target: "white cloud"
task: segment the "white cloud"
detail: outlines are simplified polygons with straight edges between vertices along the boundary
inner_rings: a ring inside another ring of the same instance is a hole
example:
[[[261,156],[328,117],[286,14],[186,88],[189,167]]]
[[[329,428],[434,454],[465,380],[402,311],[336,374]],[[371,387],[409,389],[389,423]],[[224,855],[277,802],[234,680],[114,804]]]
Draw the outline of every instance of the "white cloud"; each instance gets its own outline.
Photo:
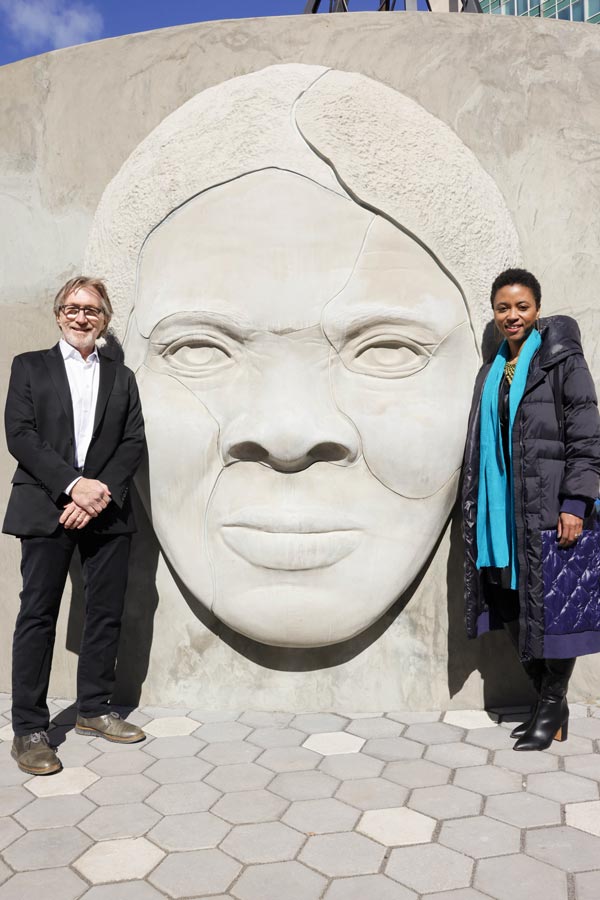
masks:
[[[56,49],[97,39],[102,35],[103,21],[101,14],[92,4],[84,2],[61,2],[61,0],[0,0],[0,10],[3,14],[10,33],[26,51],[38,52],[49,49]]]

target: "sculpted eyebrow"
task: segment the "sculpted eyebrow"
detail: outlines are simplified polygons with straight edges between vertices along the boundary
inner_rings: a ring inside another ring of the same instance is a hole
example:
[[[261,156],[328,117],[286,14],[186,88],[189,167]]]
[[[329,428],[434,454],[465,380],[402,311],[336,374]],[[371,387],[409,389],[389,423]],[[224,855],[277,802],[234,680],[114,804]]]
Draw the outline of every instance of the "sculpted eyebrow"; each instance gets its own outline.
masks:
[[[183,333],[198,331],[204,327],[208,327],[222,332],[234,340],[242,342],[256,329],[251,328],[249,324],[233,318],[208,312],[189,311],[174,314],[162,320],[155,325],[151,332],[150,339],[157,342],[173,339]]]
[[[333,339],[348,341],[353,339],[369,328],[393,325],[407,328],[411,332],[411,336],[426,343],[436,343],[440,337],[436,329],[415,315],[411,315],[407,310],[391,309],[384,312],[366,314],[344,321],[339,318],[323,321],[322,326],[325,333]]]

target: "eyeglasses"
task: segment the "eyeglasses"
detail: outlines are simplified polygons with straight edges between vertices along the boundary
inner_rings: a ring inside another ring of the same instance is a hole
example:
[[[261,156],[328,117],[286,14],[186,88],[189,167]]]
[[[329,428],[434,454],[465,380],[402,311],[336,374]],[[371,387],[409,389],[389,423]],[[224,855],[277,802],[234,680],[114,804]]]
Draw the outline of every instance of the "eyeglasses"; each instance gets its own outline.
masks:
[[[58,311],[63,313],[67,319],[72,320],[76,319],[80,312],[83,312],[87,320],[96,320],[99,316],[104,315],[103,310],[96,308],[87,306],[67,305],[60,305]]]

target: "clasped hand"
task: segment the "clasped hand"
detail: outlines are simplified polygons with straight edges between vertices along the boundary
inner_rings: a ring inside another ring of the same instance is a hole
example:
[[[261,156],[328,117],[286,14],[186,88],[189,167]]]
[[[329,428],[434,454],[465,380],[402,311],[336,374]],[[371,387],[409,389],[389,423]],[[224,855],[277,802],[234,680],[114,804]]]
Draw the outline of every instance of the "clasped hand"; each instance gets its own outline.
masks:
[[[73,487],[71,493],[71,502],[66,505],[59,521],[66,529],[82,529],[89,523],[91,519],[96,517],[109,505],[111,498],[111,493],[107,485],[95,479],[81,478]]]
[[[573,545],[581,534],[583,527],[583,520],[577,516],[564,512],[560,512],[557,528],[558,546],[564,549]]]

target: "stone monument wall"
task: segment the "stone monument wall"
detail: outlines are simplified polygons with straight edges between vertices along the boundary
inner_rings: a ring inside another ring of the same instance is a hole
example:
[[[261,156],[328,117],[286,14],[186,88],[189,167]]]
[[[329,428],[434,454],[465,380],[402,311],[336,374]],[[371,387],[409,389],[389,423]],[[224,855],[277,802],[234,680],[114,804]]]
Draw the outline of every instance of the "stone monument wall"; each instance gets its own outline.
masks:
[[[52,53],[0,68],[0,301],[4,324],[0,341],[0,377],[5,385],[13,354],[54,344],[58,333],[49,310],[56,288],[77,271],[106,277],[117,309],[115,332],[140,383],[148,427],[149,460],[136,481],[138,523],[119,663],[117,700],[205,708],[372,709],[486,706],[523,700],[528,688],[502,634],[467,643],[462,622],[460,521],[452,511],[470,388],[489,317],[486,296],[490,280],[504,266],[522,261],[543,283],[543,314],[573,314],[580,323],[587,357],[600,386],[600,311],[596,299],[600,252],[600,161],[597,134],[600,117],[599,30],[584,25],[480,16],[356,13],[348,16],[275,18],[208,23],[124,37]],[[73,696],[83,606],[81,578],[74,567],[59,620],[51,694]],[[0,691],[10,687],[10,634],[18,606],[18,541],[0,538],[4,627],[0,657]],[[571,695],[584,700],[600,694],[600,661],[580,660]],[[0,448],[0,505],[6,503],[13,464],[2,441]],[[231,347],[223,338],[224,315],[247,330]],[[287,510],[273,526],[273,507]],[[337,509],[334,525],[322,514]]]

